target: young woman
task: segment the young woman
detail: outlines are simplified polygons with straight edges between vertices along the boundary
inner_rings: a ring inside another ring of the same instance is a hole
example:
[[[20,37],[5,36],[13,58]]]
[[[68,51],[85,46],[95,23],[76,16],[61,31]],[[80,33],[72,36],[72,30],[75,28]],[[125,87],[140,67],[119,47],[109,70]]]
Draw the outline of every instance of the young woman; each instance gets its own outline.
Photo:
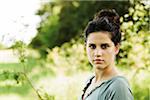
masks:
[[[87,81],[86,85],[83,90],[83,93],[80,99],[81,100],[133,100],[132,92],[131,91],[128,82],[125,77],[121,76],[115,65],[115,56],[118,54],[120,45],[121,38],[120,25],[119,16],[116,12],[115,10],[108,9],[104,9],[97,13],[92,21],[89,22],[85,30],[85,37],[86,49],[89,61],[92,65],[94,70],[94,76],[93,76]]]

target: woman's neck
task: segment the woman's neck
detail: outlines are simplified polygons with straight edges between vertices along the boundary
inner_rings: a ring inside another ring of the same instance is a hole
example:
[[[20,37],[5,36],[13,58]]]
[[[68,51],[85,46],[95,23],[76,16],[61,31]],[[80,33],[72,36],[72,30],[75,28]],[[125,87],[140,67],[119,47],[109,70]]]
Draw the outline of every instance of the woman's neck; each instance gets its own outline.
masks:
[[[98,82],[105,80],[111,79],[113,77],[119,75],[119,74],[115,66],[113,65],[114,66],[105,67],[107,68],[102,70],[98,69],[95,69],[95,83]]]

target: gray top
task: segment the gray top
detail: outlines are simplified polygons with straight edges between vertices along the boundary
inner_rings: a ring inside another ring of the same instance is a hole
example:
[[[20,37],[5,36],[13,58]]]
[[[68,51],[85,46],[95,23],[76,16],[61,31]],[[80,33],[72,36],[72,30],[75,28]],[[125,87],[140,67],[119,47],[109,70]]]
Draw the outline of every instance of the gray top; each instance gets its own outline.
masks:
[[[121,76],[115,76],[117,77],[113,77],[112,79],[104,81],[99,85],[92,90],[87,96],[85,96],[83,100],[134,100],[133,95],[132,97],[132,93],[129,86],[128,82],[125,77]],[[92,78],[89,79],[86,84],[85,88],[83,89],[83,93],[82,95],[79,99],[80,100],[82,100],[82,96],[85,94],[84,93],[90,85],[92,80],[94,77],[93,75]]]

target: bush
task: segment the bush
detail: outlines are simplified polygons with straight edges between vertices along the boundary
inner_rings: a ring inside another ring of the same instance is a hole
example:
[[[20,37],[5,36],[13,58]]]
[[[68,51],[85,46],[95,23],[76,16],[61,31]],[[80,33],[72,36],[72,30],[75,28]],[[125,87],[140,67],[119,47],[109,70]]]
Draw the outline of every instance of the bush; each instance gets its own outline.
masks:
[[[47,61],[53,65],[51,66],[53,66],[58,69],[63,69],[66,75],[67,74],[72,74],[77,72],[78,71],[87,71],[91,69],[91,66],[90,66],[88,61],[87,58],[84,46],[80,41],[80,40],[77,41],[73,40],[72,41],[64,44],[59,48],[60,47],[56,47],[51,50],[48,50]]]

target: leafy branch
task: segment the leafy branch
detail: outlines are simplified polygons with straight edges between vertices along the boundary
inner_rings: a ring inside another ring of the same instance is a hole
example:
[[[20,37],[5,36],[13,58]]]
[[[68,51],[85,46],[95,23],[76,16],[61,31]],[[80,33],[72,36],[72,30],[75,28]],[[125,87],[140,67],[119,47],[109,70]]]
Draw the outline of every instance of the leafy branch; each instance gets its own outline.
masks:
[[[21,41],[16,41],[14,45],[13,44],[12,48],[14,51],[14,53],[18,55],[19,60],[23,67],[23,72],[20,72],[20,74],[24,75],[24,76],[26,80],[34,91],[35,91],[40,100],[44,100],[41,95],[40,95],[38,91],[34,86],[29,78],[27,74],[27,69],[26,71],[27,66],[25,64],[26,60],[27,62],[26,56],[25,52],[26,54],[26,45]]]

